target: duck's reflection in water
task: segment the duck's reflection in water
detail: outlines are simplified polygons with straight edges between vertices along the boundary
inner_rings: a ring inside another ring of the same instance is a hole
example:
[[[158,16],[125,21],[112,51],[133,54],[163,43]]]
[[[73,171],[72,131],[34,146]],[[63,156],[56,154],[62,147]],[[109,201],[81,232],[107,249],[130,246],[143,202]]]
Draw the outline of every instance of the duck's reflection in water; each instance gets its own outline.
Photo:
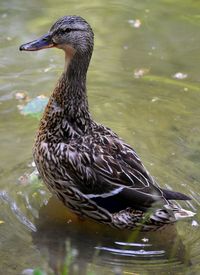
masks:
[[[56,198],[52,197],[47,204],[40,209],[39,218],[35,221],[37,229],[32,235],[34,243],[37,247],[48,259],[49,265],[55,274],[61,274],[61,269],[66,268],[68,274],[79,274],[77,275],[88,274],[89,269],[100,274],[100,270],[105,269],[101,274],[110,274],[105,272],[111,271],[117,274],[128,273],[133,274],[142,271],[157,272],[168,271],[175,272],[176,268],[184,267],[186,263],[186,254],[184,246],[176,233],[176,229],[172,225],[161,231],[147,233],[135,231],[126,231],[113,229],[108,226],[99,224],[86,220],[82,220],[67,210]]]

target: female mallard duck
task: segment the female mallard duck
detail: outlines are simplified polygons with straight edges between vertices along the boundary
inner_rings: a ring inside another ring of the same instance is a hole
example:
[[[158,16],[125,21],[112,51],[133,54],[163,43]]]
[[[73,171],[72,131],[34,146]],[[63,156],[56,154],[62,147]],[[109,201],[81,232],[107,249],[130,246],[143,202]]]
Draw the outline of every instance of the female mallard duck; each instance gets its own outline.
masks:
[[[22,45],[19,50],[30,51],[35,51],[46,48],[56,47],[65,51],[65,68],[56,87],[53,92],[41,120],[35,143],[33,154],[38,171],[49,189],[68,207],[81,216],[86,216],[101,222],[115,227],[132,229],[139,225],[144,230],[153,230],[174,222],[181,217],[193,216],[192,212],[182,209],[172,204],[168,200],[189,200],[189,197],[177,192],[161,189],[145,168],[134,150],[120,138],[112,130],[93,121],[89,112],[86,91],[86,76],[93,49],[93,32],[89,24],[82,18],[78,16],[64,16],[55,23],[47,34],[36,40]]]

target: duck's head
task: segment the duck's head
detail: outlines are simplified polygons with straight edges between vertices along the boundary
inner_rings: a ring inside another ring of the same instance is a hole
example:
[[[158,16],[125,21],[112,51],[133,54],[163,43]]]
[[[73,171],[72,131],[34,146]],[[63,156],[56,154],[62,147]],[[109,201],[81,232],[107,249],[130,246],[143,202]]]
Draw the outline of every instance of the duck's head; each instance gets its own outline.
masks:
[[[93,32],[89,24],[82,18],[78,16],[64,16],[56,21],[50,29],[48,33],[37,39],[28,43],[21,45],[20,48],[21,51],[36,51],[47,48],[56,47],[64,50],[67,55],[73,55],[77,52],[80,54],[84,54],[92,52],[93,46]]]

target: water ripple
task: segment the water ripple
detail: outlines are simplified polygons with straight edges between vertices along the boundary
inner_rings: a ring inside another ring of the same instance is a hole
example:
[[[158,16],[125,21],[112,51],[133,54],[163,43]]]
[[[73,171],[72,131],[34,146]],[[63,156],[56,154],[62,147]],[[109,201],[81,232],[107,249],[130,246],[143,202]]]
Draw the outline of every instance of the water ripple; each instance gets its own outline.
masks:
[[[152,246],[152,244],[137,243],[132,243],[120,242],[116,242],[114,243],[122,246],[130,246],[143,247]]]
[[[30,231],[36,231],[36,227],[35,226],[21,211],[14,200],[8,195],[6,191],[1,191],[0,194],[0,200],[1,200],[8,205],[15,216],[20,222],[21,223],[25,225]]]
[[[160,257],[164,255],[165,253],[165,251],[163,250],[157,251],[151,250],[153,251],[147,251],[142,249],[140,250],[119,249],[115,248],[106,247],[96,246],[98,247],[94,247],[98,250],[105,251],[115,255],[125,256],[129,256],[133,257],[137,256],[144,257],[148,257],[155,256]],[[127,245],[129,245],[128,243]]]

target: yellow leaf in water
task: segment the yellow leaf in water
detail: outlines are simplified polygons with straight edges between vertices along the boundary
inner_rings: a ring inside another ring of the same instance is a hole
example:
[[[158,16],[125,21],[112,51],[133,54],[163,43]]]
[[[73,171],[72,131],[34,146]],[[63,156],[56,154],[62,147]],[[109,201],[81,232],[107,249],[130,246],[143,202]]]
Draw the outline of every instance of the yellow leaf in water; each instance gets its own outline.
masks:
[[[2,220],[0,220],[0,224],[6,223]]]

